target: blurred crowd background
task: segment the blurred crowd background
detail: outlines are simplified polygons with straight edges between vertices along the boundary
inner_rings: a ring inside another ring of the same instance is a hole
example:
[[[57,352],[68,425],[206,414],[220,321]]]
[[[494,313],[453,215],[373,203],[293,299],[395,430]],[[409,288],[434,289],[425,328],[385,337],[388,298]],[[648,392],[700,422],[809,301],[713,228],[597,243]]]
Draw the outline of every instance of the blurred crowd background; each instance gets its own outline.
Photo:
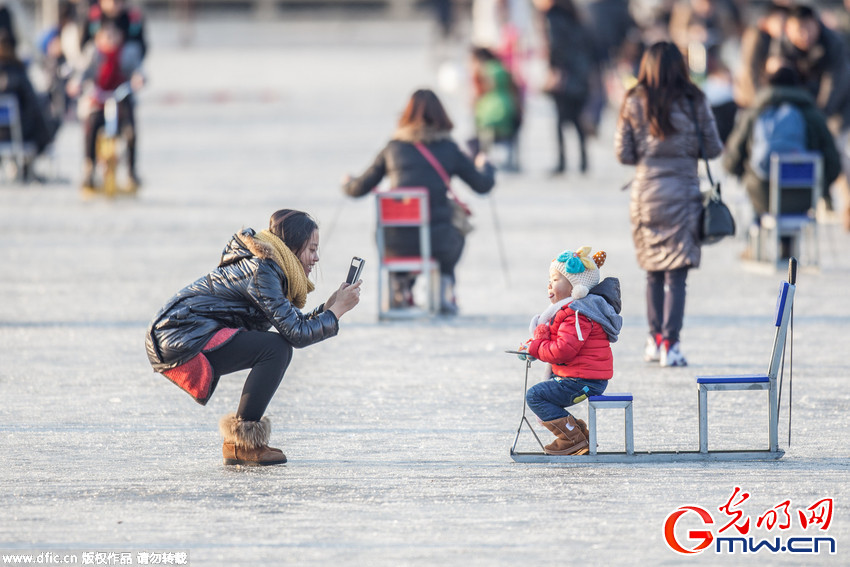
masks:
[[[656,41],[671,40],[684,52],[693,79],[709,98],[722,140],[726,143],[743,109],[754,108],[774,66],[791,66],[798,75],[800,86],[808,90],[828,123],[843,163],[843,175],[835,184],[846,191],[850,94],[850,0],[790,1],[696,0],[13,0],[0,3],[0,91],[19,99],[23,137],[36,147],[33,159],[47,150],[64,122],[80,120],[85,126],[82,186],[91,185],[95,159],[94,137],[103,123],[103,102],[119,84],[128,83],[136,90],[143,87],[148,15],[187,22],[184,43],[192,43],[191,21],[208,16],[264,19],[358,17],[392,20],[431,19],[434,29],[435,60],[445,59],[438,78],[444,82],[471,77],[476,137],[468,141],[471,154],[504,141],[508,155],[498,166],[503,170],[523,170],[517,143],[522,126],[525,99],[530,91],[546,92],[556,106],[558,159],[552,166],[553,175],[566,171],[566,152],[562,128],[576,130],[581,172],[592,167],[586,156],[585,139],[597,135],[605,113],[616,115],[625,92],[634,84],[643,50]],[[122,125],[130,151],[130,178],[136,183],[134,103],[132,94],[119,104]],[[460,49],[469,56],[462,74],[447,60]],[[22,176],[27,181],[44,181],[28,160]],[[545,76],[535,81],[528,69],[542,61],[547,68]],[[109,30],[118,30],[111,41],[95,41]],[[839,212],[850,231],[850,207]],[[832,211],[834,202],[826,191],[825,208]],[[0,138],[9,136],[8,128],[0,127]]]

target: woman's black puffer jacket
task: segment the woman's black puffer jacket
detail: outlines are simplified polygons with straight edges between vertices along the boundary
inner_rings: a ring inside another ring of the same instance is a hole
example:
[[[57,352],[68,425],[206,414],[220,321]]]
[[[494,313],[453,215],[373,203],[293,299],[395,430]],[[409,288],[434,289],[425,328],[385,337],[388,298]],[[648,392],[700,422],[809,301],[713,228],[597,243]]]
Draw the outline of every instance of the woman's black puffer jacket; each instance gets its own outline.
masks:
[[[323,304],[306,316],[286,298],[288,283],[283,270],[272,260],[269,245],[253,238],[253,229],[246,229],[231,239],[224,249],[218,268],[181,290],[163,307],[150,324],[146,338],[146,350],[154,371],[161,372],[181,365],[196,356],[217,331],[226,328],[266,331],[273,326],[293,347],[300,348],[336,335],[338,331],[338,320],[332,311],[323,311]]]

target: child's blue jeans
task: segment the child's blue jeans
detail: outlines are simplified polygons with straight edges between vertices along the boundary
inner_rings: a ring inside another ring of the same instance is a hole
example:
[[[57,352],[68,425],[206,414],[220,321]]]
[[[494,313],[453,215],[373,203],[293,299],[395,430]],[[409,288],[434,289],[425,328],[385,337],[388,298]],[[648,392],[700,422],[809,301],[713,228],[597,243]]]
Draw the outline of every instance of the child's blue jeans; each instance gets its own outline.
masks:
[[[550,379],[539,383],[529,389],[526,395],[526,400],[529,407],[542,421],[550,421],[560,419],[571,415],[564,408],[580,403],[589,396],[600,395],[604,392],[609,380],[592,380],[576,378],[556,378],[554,376]]]

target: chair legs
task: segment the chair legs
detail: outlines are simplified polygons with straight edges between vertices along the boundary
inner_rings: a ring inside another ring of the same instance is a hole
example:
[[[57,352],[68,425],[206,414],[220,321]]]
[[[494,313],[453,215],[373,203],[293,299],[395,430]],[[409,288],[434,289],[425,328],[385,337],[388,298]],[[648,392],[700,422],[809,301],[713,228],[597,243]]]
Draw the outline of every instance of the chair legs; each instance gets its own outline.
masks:
[[[757,261],[771,263],[778,265],[786,263],[789,257],[802,258],[808,266],[819,266],[820,256],[819,238],[817,224],[811,221],[797,230],[789,231],[781,231],[775,226],[751,227],[748,237],[748,256]]]
[[[699,449],[700,453],[707,453],[708,449],[708,445],[707,398],[707,391],[702,385],[698,389],[699,425]]]
[[[427,273],[419,275],[424,294],[425,304],[423,309],[415,308],[413,301],[413,275],[408,279],[399,272],[381,268],[379,275],[378,289],[379,305],[379,319],[402,318],[425,316],[436,313],[439,308],[440,276],[439,271],[435,264]]]
[[[758,390],[762,391],[767,390],[768,394],[769,413],[769,451],[774,452],[779,450],[778,439],[778,394],[775,380],[767,381],[765,377],[753,382],[742,382],[737,377],[738,382],[724,382],[720,379],[715,379],[713,384],[698,383],[699,451],[703,453],[708,453],[708,392]]]
[[[596,413],[597,409],[624,409],[624,424],[625,452],[630,455],[634,455],[633,424],[633,403],[631,394],[612,394],[608,396],[593,396],[589,398],[588,407],[588,438],[590,454],[597,455],[597,420]]]

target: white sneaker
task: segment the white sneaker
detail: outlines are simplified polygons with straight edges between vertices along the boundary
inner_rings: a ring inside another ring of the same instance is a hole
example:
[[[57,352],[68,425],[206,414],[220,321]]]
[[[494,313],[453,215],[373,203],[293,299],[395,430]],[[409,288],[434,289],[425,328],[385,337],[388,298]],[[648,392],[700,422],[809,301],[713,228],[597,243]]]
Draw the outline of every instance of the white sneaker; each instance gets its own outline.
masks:
[[[664,340],[662,343],[660,349],[660,366],[665,367],[674,367],[687,366],[687,361],[686,359],[680,350],[680,341],[670,346],[668,341]]]
[[[647,362],[658,362],[660,359],[660,351],[661,335],[654,335],[650,334],[647,338],[644,354],[644,360]]]

